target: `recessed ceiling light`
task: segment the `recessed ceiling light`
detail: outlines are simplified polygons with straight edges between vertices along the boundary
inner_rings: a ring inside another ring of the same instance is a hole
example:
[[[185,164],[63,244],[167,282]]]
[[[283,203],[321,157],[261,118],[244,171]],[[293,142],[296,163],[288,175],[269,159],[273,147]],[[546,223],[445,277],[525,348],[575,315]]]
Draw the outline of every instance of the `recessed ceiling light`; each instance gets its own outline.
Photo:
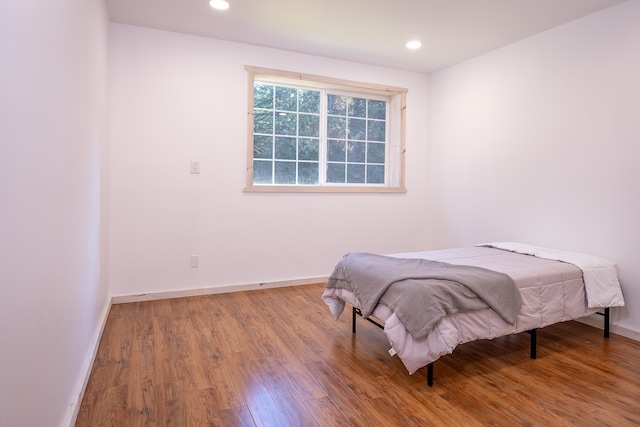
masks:
[[[422,46],[422,43],[420,41],[416,40],[412,40],[412,41],[407,42],[406,47],[413,50],[418,49]]]
[[[210,0],[209,5],[215,9],[220,10],[225,10],[229,8],[229,4],[227,1],[223,0]]]

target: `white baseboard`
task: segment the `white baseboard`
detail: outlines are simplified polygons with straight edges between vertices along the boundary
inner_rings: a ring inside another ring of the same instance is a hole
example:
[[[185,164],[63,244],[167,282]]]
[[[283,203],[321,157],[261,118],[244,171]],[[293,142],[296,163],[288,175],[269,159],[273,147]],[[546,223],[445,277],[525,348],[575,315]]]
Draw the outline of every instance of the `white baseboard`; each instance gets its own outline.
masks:
[[[328,277],[311,278],[271,282],[263,282],[251,284],[245,284],[222,286],[215,287],[194,289],[159,292],[131,295],[113,296],[111,300],[112,304],[147,301],[205,295],[243,291],[256,290],[292,286],[306,285],[326,282]]]
[[[75,427],[78,414],[97,353],[103,332],[110,310],[112,303],[111,299],[108,298],[99,319],[97,328],[92,339],[87,355],[80,372],[80,377],[73,394],[64,420],[62,426]]]
[[[640,332],[619,326],[611,323],[610,328],[611,333],[619,335],[638,341],[640,341]],[[579,319],[577,320],[580,322],[600,329],[604,329],[604,319],[601,315],[593,314],[593,315]]]

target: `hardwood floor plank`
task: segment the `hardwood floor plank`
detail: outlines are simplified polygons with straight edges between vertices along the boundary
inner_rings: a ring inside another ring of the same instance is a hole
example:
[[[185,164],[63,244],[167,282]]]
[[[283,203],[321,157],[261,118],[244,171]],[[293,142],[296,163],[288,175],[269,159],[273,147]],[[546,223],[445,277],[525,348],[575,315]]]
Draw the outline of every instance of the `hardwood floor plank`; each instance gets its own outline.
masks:
[[[261,359],[253,363],[254,374],[262,379],[262,382],[288,425],[295,426],[318,426],[317,422],[308,409],[303,401],[287,378],[286,373],[287,368],[277,360],[267,359]]]
[[[322,398],[312,399],[305,402],[310,411],[315,417],[318,422],[324,427],[351,427],[352,424],[327,396]]]
[[[219,412],[219,417],[223,426],[228,427],[255,427],[256,424],[254,423],[250,412],[246,406],[242,406],[237,408],[232,408],[224,410]]]
[[[347,313],[335,323],[321,299],[323,285],[313,285],[114,305],[110,311],[78,417],[76,426],[333,426],[543,426],[640,425],[640,343],[620,336],[603,339],[601,330],[576,322],[561,323],[538,330],[538,360],[529,359],[529,336],[524,334],[468,343],[435,362],[435,387],[427,387],[424,368],[410,377],[398,357],[388,355],[389,345],[382,330],[358,318],[357,333],[351,334],[351,316]]]
[[[287,426],[289,425],[273,399],[264,383],[265,381],[260,374],[258,369],[253,368],[254,361],[250,360],[248,354],[240,353],[232,362],[234,368],[233,370],[238,377],[244,395],[244,399],[256,425],[259,426]]]
[[[395,420],[387,418],[386,414],[376,411],[371,401],[358,395],[346,385],[336,373],[327,365],[323,362],[313,362],[304,366],[312,373],[312,375],[324,389],[327,395],[354,426],[381,425],[395,425]]]
[[[207,426],[225,426],[219,416],[221,409],[218,404],[218,394],[214,388],[208,388],[210,389],[197,390],[190,392],[191,395],[187,401],[187,408],[186,406],[188,422],[190,425]]]
[[[217,397],[218,406],[221,410],[237,408],[246,404],[244,400],[242,387],[238,380],[236,373],[233,370],[232,363],[225,363],[215,367],[208,372],[210,380]]]
[[[291,364],[287,363],[285,371],[283,374],[303,401],[306,401],[327,396],[314,380],[304,368],[303,364]]]
[[[79,425],[93,426],[98,427],[119,425],[126,410],[128,397],[128,385],[115,386],[107,387],[100,390],[92,390],[85,394],[83,401],[89,402],[82,405],[79,412],[78,419],[81,420]]]

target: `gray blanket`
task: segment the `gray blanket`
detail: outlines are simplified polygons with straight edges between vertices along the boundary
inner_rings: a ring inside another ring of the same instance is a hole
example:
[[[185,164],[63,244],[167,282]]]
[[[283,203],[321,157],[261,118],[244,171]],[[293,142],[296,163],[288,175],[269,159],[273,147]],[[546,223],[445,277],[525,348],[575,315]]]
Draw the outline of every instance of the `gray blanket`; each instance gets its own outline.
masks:
[[[360,308],[364,317],[369,317],[379,302],[385,304],[395,313],[415,340],[419,340],[425,337],[443,316],[461,311],[477,310],[488,306],[495,311],[508,323],[515,324],[522,302],[521,296],[512,278],[505,274],[478,267],[451,264],[421,259],[404,259],[366,253],[348,253],[336,266],[327,283],[327,288],[342,288],[353,292],[361,304]]]

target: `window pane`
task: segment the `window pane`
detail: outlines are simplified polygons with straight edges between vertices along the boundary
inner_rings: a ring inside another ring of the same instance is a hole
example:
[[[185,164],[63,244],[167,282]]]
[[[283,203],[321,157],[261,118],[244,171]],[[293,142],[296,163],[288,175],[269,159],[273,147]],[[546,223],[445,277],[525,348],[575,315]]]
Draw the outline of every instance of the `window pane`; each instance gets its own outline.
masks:
[[[365,183],[365,165],[359,164],[347,164],[347,183]]]
[[[310,90],[305,90],[301,89],[298,91],[299,103],[299,112],[312,113],[319,114],[320,102],[320,91]]]
[[[272,111],[254,110],[254,133],[273,134],[273,115]]]
[[[327,140],[327,161],[333,161],[346,162],[346,146],[345,148],[346,141],[342,140]]]
[[[272,184],[272,168],[273,162],[269,161],[254,160],[253,165],[253,184]]]
[[[309,185],[309,184],[313,185],[318,184],[319,180],[319,163],[315,162],[300,162],[298,165],[298,184],[304,184]]]
[[[254,86],[254,108],[262,108],[273,109],[273,93],[274,87],[271,85],[256,83]]]
[[[367,165],[367,183],[376,184],[384,184],[384,165]]]
[[[346,116],[347,106],[347,97],[329,94],[327,97],[327,113],[331,115],[337,115]]]
[[[349,116],[358,117],[362,117],[362,118],[366,117],[366,99],[360,98],[352,98],[349,104]]]
[[[303,138],[299,138],[298,143],[298,160],[319,160],[319,139]]]
[[[349,139],[366,140],[366,120],[360,119],[356,119],[348,118],[349,135]]]
[[[297,111],[297,89],[293,88],[276,86],[276,90],[275,109],[279,110],[292,111]]]
[[[345,163],[327,163],[327,176],[326,181],[330,183],[345,183]]]
[[[337,117],[333,117],[329,116],[331,117],[327,117],[327,136],[330,138],[335,138],[346,139],[346,118]]]
[[[379,143],[367,143],[367,163],[385,163],[385,144]]]
[[[275,129],[275,133],[279,135],[296,135],[296,122],[297,114],[293,113],[286,113],[280,112],[276,114]]]
[[[386,119],[386,102],[384,101],[372,100],[368,100],[368,118],[380,119],[382,120]]]
[[[279,159],[296,160],[296,137],[275,137],[275,159]]]
[[[318,137],[320,128],[320,117],[317,115],[303,114],[299,114],[299,128],[298,135],[301,136]]]
[[[295,184],[296,180],[296,162],[291,162],[277,161],[275,163],[275,167],[274,184]]]
[[[273,158],[273,137],[269,136],[259,135],[254,135],[254,143],[253,154],[254,158],[269,159]]]
[[[367,138],[370,141],[385,141],[385,121],[380,121],[368,120],[367,123],[368,123]]]
[[[349,141],[347,144],[347,162],[356,162],[365,163],[365,158],[366,142],[355,142]]]

